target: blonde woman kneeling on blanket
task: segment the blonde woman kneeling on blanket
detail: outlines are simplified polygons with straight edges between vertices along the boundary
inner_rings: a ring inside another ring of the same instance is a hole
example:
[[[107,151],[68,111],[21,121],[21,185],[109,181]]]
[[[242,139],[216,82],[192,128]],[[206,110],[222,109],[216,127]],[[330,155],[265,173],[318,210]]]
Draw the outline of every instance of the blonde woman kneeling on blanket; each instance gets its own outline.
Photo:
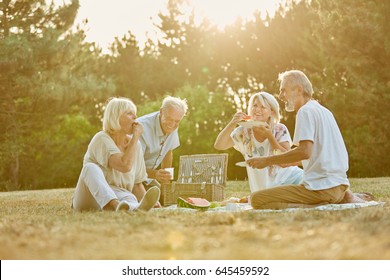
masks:
[[[280,123],[279,105],[276,99],[270,94],[266,92],[261,92],[251,95],[248,106],[248,114],[238,111],[227,125],[219,134],[215,142],[214,147],[219,150],[224,150],[233,147],[241,153],[244,157],[245,161],[253,157],[262,157],[271,155],[278,153],[289,151],[292,143],[291,137],[286,126]],[[296,166],[282,167],[278,165],[273,165],[260,169],[254,168],[246,166],[251,193],[264,189],[273,187],[278,185],[295,184],[299,184],[302,178],[302,169]],[[240,126],[236,127],[238,123],[248,118],[250,115],[250,120],[264,122],[266,125],[255,126],[251,128],[247,128]]]
[[[139,139],[143,131],[143,126],[136,122],[136,107],[132,101],[126,98],[111,98],[106,105],[103,120],[103,130],[97,133],[92,139],[84,157],[83,166],[75,191],[72,203],[72,208],[77,211],[90,210],[108,210],[117,211],[122,210],[133,211],[135,210],[143,212],[147,211],[154,207],[158,201],[160,196],[160,191],[158,187],[152,187],[146,192],[142,183],[147,177],[144,159],[141,145]]]

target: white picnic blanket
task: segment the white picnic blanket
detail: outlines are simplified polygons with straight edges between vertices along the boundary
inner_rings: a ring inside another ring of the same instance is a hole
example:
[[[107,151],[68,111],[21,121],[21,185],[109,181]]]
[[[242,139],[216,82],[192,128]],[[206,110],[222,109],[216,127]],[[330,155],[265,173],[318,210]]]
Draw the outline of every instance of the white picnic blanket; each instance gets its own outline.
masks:
[[[336,204],[332,204],[322,205],[310,208],[289,208],[281,210],[268,209],[264,209],[258,210],[252,209],[251,205],[247,203],[229,203],[225,206],[222,207],[210,208],[206,211],[207,213],[224,212],[239,212],[243,211],[262,212],[283,212],[306,211],[332,211],[339,210],[354,209],[358,208],[378,206],[383,207],[385,202],[370,201],[365,203],[356,203]],[[180,211],[189,212],[198,211],[198,210],[186,208],[181,208],[176,205],[171,205],[171,206],[160,208],[155,208],[151,211]]]

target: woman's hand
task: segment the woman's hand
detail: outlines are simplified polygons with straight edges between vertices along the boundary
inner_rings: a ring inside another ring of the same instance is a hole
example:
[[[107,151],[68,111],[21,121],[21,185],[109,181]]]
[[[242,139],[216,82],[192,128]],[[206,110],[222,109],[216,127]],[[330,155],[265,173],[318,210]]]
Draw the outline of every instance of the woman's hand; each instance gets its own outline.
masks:
[[[132,124],[133,128],[133,136],[138,137],[140,137],[142,135],[143,131],[143,126],[139,123],[138,122],[135,122]]]
[[[269,124],[265,124],[267,125],[263,125],[255,126],[252,128],[253,132],[262,136],[269,138],[273,136],[271,128]]]
[[[233,147],[234,143],[230,135],[234,130],[239,122],[249,117],[248,116],[248,115],[243,112],[238,112],[233,115],[233,116],[231,120],[226,126],[218,135],[216,140],[214,144],[214,148],[218,150],[225,150],[230,148]]]
[[[234,124],[238,124],[237,123],[246,119],[249,117],[246,113],[242,112],[239,112],[235,113],[231,121],[230,122],[230,123]]]

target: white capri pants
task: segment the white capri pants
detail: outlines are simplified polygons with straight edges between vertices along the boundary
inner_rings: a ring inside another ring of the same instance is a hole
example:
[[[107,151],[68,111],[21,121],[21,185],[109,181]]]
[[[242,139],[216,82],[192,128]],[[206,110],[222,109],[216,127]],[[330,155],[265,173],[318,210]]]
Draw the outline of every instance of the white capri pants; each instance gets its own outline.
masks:
[[[113,188],[107,183],[102,170],[97,164],[91,163],[86,163],[83,167],[78,181],[72,201],[72,207],[75,211],[98,210],[102,210],[105,205],[110,201],[114,199],[121,201],[126,201],[130,207],[130,211],[134,210],[140,205],[134,194],[127,190],[119,188]]]

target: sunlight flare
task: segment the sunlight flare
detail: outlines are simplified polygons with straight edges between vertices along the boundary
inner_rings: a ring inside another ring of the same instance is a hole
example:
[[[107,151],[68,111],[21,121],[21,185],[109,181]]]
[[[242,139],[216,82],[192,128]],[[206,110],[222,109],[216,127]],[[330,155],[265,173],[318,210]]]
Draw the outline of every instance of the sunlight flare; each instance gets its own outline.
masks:
[[[239,18],[246,20],[251,19],[255,11],[259,11],[262,17],[264,18],[268,12],[272,16],[274,15],[279,3],[282,1],[278,0],[247,0],[243,1],[231,0],[189,0],[190,6],[193,7],[196,15],[206,18],[212,23],[216,25],[220,29],[222,29],[228,25],[232,24]]]

